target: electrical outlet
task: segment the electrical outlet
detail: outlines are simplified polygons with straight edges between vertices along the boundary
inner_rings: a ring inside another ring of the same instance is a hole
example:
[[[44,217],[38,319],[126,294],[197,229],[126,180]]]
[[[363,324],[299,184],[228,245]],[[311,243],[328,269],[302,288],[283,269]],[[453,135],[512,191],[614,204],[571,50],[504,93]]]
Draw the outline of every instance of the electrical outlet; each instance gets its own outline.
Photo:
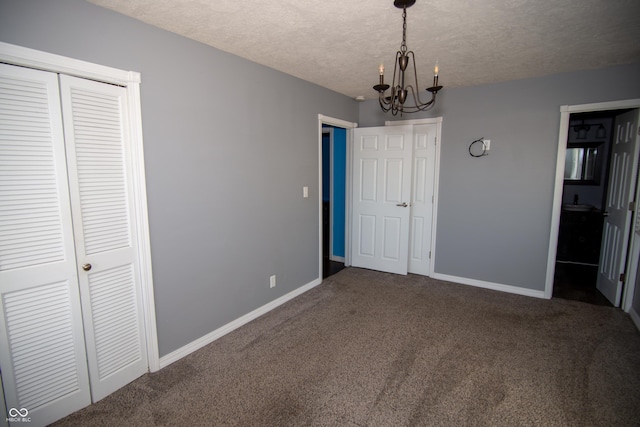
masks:
[[[271,275],[270,278],[270,288],[272,288],[276,287],[276,275]]]
[[[304,186],[303,189],[303,198],[308,198],[309,196],[309,191],[308,186]]]
[[[485,147],[485,151],[490,151],[490,143],[491,141],[487,139],[483,139],[484,147]]]

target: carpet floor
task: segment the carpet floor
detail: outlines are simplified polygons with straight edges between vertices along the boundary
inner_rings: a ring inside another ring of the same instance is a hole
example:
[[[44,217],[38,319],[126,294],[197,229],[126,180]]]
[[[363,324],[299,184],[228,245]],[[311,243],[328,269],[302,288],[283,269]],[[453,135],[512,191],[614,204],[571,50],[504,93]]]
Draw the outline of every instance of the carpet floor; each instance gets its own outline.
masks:
[[[61,426],[164,426],[185,425],[210,426],[640,426],[640,334],[628,315],[618,309],[559,299],[544,300],[449,283],[415,275],[401,276],[348,267],[325,280],[321,285],[163,369],[140,378],[102,400],[57,422]]]

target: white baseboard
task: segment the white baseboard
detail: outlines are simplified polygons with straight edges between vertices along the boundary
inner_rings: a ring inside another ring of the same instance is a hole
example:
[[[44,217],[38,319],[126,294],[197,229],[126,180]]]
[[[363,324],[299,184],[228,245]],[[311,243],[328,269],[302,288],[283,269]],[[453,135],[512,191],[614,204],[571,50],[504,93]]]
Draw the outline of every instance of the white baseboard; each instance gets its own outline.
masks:
[[[160,358],[160,369],[161,369],[171,364],[225,335],[270,311],[322,283],[322,279],[318,278],[307,284],[297,289],[286,294],[279,298],[256,309],[194,341]]]
[[[335,256],[337,255],[331,255],[330,258],[330,260],[338,262],[340,262],[344,263],[345,261],[345,257]]]
[[[160,358],[159,368],[161,369],[169,365],[229,333],[255,319],[313,288],[321,283],[322,279],[318,278],[307,284],[271,302],[266,304],[247,314],[172,352]],[[508,285],[499,284],[461,277],[442,274],[437,273],[433,273],[432,278],[461,284],[538,298],[544,298],[544,291],[539,291]],[[640,317],[631,309],[630,314],[636,325],[640,330]]]
[[[545,298],[545,294],[543,290],[535,290],[509,285],[500,284],[496,283],[461,277],[442,274],[434,272],[431,277],[435,279],[483,288],[532,297],[541,298]]]
[[[629,312],[628,313],[638,330],[640,330],[640,315],[635,311],[633,307],[629,310]]]

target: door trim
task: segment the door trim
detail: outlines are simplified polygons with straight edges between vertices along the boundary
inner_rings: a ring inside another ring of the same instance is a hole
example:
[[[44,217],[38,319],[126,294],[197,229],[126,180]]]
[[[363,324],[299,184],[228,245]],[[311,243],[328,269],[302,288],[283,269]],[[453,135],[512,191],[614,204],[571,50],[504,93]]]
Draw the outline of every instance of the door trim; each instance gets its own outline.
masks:
[[[322,228],[323,205],[322,204],[322,142],[323,124],[334,126],[346,129],[346,142],[347,146],[346,161],[346,183],[345,196],[346,200],[345,207],[345,258],[344,262],[345,266],[351,266],[350,250],[351,251],[350,227],[349,219],[351,218],[351,169],[352,145],[352,129],[358,127],[357,123],[318,114],[318,229],[319,248],[318,255],[318,279],[322,282],[323,270],[323,258],[322,247],[323,243]]]
[[[607,102],[575,105],[564,105],[560,107],[560,122],[557,152],[557,158],[550,230],[550,234],[546,276],[544,297],[548,299],[552,297],[558,239],[564,177],[564,166],[566,155],[570,114],[575,113],[633,108],[640,108],[640,99],[631,99]],[[633,296],[633,287],[635,287],[636,271],[627,269],[635,276],[628,275],[621,305],[627,313],[631,306],[631,300]],[[636,208],[632,221],[636,220],[638,213]],[[633,235],[630,240],[629,245],[633,243]]]
[[[145,334],[147,349],[147,358],[149,370],[154,372],[160,369],[154,299],[148,217],[142,131],[140,89],[141,76],[138,72],[121,70],[32,49],[0,42],[0,62],[85,78],[126,87],[130,128],[130,151],[133,169],[133,182],[136,230],[135,240],[138,246],[138,260],[140,268],[140,279],[145,325]]]
[[[631,219],[631,226],[630,239],[628,243],[629,263],[626,267],[628,280],[623,289],[621,304],[621,308],[626,312],[630,314],[638,329],[640,329],[640,319],[637,314],[632,308],[634,296],[634,291],[638,282],[638,278],[640,263],[640,241],[636,240],[637,233],[635,229],[640,220],[640,214],[638,211],[640,208],[640,172],[638,172],[638,180],[636,183],[636,188],[634,194],[634,199],[635,203],[634,212]]]

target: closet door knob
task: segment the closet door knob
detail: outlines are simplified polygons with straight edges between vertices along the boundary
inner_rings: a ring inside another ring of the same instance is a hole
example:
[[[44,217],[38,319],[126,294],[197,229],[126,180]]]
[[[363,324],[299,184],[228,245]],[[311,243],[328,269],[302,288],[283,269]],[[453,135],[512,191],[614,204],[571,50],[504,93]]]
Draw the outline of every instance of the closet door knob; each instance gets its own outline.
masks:
[[[84,271],[88,271],[91,270],[92,266],[93,265],[86,263],[88,264],[84,264],[82,267]]]
[[[405,202],[404,202],[400,204],[396,204],[396,206],[401,207],[408,207],[408,204]]]

